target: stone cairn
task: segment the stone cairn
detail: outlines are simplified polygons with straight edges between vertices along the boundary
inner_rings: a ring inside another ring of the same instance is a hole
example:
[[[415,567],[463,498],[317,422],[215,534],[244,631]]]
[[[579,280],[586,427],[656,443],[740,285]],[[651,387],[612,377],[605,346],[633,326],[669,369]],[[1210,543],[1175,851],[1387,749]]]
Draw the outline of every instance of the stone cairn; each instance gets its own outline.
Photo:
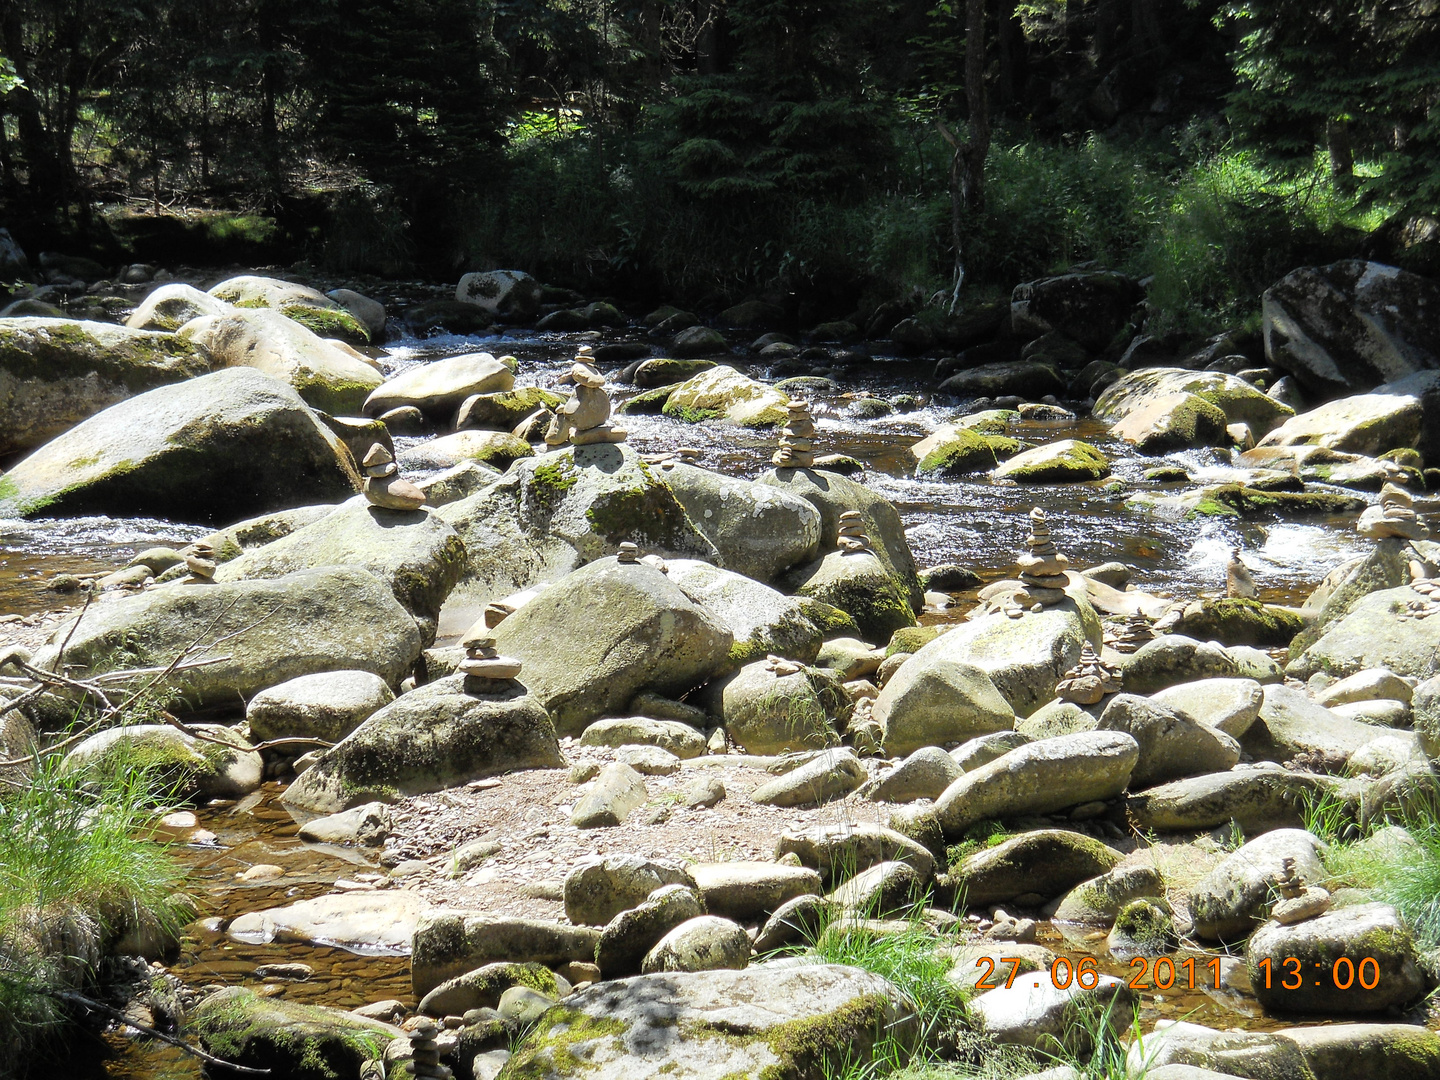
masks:
[[[461,643],[467,656],[459,663],[458,671],[465,676],[464,688],[466,693],[476,696],[501,693],[508,689],[508,684],[519,676],[523,665],[520,660],[500,655],[496,646],[496,639],[488,634],[488,628],[477,626],[468,631]]]
[[[1413,507],[1413,498],[1408,492],[1392,483],[1386,483],[1381,489],[1378,506],[1367,508],[1361,515],[1357,524],[1357,532],[1361,535],[1372,539],[1397,538],[1408,540],[1422,540],[1428,538],[1429,530],[1419,519]]]
[[[1119,692],[1122,686],[1120,673],[1103,662],[1089,642],[1085,640],[1082,644],[1080,658],[1076,665],[1065,672],[1057,686],[1057,696],[1062,700],[1084,706],[1098,704],[1106,695]]]
[[[627,541],[621,543],[618,548],[616,557],[619,564],[626,565],[638,564],[640,560],[640,548],[632,542]]]
[[[569,443],[576,446],[600,443],[617,443],[626,440],[627,432],[610,424],[611,402],[604,388],[605,378],[592,366],[593,358],[587,345],[577,354],[570,370],[560,381],[573,383],[575,390],[570,399],[558,409],[544,437],[546,444],[553,447]]]
[[[1051,536],[1044,510],[1036,507],[1029,513],[1031,532],[1025,542],[1028,550],[1017,558],[1021,588],[1012,593],[1013,602],[1004,609],[1009,616],[1017,618],[1024,613],[1025,606],[1034,611],[1063,602],[1066,596],[1068,558],[1058,552]]]
[[[1227,567],[1226,598],[1234,598],[1253,599],[1257,597],[1258,590],[1252,574],[1241,558],[1240,548],[1233,548]]]
[[[209,583],[213,581],[217,568],[214,546],[206,542],[197,542],[191,545],[190,552],[185,559],[188,575],[187,580],[192,583]]]
[[[787,420],[782,429],[779,448],[772,457],[772,463],[779,468],[811,468],[814,463],[814,440],[815,428],[808,401],[793,398],[787,405]]]
[[[364,496],[372,506],[393,510],[419,510],[423,505],[427,496],[421,489],[398,475],[398,466],[389,450],[383,444],[375,443],[365,455],[362,466],[366,477],[363,489]]]
[[[841,513],[838,522],[837,546],[844,554],[853,554],[873,551],[871,542],[865,530],[864,518],[860,511],[850,510]]]
[[[642,455],[642,460],[648,464],[657,465],[666,470],[672,469],[676,463],[695,464],[700,458],[702,453],[700,449],[692,447],[678,447],[670,451]]]
[[[1281,898],[1271,909],[1271,917],[1282,924],[1291,925],[1317,917],[1327,911],[1331,905],[1331,896],[1328,891],[1317,886],[1306,886],[1298,871],[1293,857],[1285,857],[1282,861],[1282,869],[1273,882]]]
[[[435,1037],[439,1032],[438,1026],[432,1021],[425,1019],[415,1025],[409,1032],[411,1059],[406,1065],[406,1072],[420,1080],[450,1080],[453,1074],[449,1068],[440,1063],[439,1047]]]
[[[1141,611],[1137,610],[1127,616],[1112,646],[1115,652],[1123,654],[1132,654],[1139,650],[1142,646],[1155,638],[1152,620]]]
[[[767,654],[766,661],[766,668],[778,678],[781,678],[798,673],[803,670],[803,666],[790,660],[771,654]]]

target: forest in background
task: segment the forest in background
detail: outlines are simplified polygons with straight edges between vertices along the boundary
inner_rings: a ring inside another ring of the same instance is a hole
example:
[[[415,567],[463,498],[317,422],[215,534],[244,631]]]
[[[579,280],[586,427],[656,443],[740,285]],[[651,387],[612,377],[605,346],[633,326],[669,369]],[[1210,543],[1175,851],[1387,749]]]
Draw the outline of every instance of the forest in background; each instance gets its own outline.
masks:
[[[717,306],[751,296],[779,302],[809,324],[892,302],[914,307],[963,299],[1005,294],[1017,282],[1090,260],[1146,278],[1157,327],[1196,333],[1253,319],[1261,290],[1295,265],[1361,254],[1435,273],[1440,191],[1440,3],[1432,0],[788,0],[213,0],[0,0],[0,217],[25,246],[169,260],[300,258],[331,272],[452,279],[465,270],[511,266],[589,293]]]

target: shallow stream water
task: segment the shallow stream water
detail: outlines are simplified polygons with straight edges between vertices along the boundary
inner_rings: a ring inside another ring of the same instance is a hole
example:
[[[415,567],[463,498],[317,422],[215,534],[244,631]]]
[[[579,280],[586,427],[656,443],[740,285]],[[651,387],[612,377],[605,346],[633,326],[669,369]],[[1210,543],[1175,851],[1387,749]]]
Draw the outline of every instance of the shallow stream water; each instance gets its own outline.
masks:
[[[1113,462],[1114,476],[1096,483],[1031,487],[991,482],[983,475],[957,481],[917,482],[909,447],[961,412],[958,402],[931,399],[931,364],[880,355],[864,366],[834,370],[835,392],[810,395],[818,426],[817,453],[849,454],[867,465],[861,480],[896,503],[920,567],[952,562],[969,566],[988,580],[1008,576],[1027,531],[1030,507],[1045,507],[1057,545],[1077,568],[1118,559],[1133,568],[1135,587],[1177,599],[1223,588],[1229,551],[1238,545],[1267,601],[1297,605],[1332,567],[1364,550],[1352,519],[1256,522],[1171,520],[1126,508],[1124,499],[1140,490],[1161,488],[1142,477],[1155,463],[1109,437],[1103,425],[1083,419],[1071,427],[1017,425],[1014,436],[1033,443],[1080,436],[1098,446]],[[327,893],[336,880],[366,870],[364,855],[301,843],[271,784],[242,803],[202,809],[200,825],[216,835],[212,844],[176,849],[193,870],[206,915],[227,917]],[[180,546],[211,530],[191,525],[144,519],[83,518],[60,521],[0,521],[0,616],[26,614],[74,602],[45,588],[54,574],[114,570],[147,546]],[[339,950],[280,944],[250,947],[194,927],[175,972],[195,985],[247,981],[258,963],[301,960],[316,969],[312,981],[284,985],[289,1000],[348,1007],[391,997],[410,1002],[408,962],[404,957],[357,956]],[[622,332],[588,335],[518,332],[499,337],[403,339],[387,346],[385,363],[392,374],[422,362],[471,351],[514,354],[520,361],[519,384],[552,386],[579,344],[636,337]],[[631,446],[642,453],[697,446],[703,466],[751,479],[768,468],[775,435],[716,424],[690,425],[659,416],[624,416]],[[1225,1028],[1283,1026],[1232,994],[1178,990],[1145,995],[1146,1031],[1157,1017],[1184,1018]],[[129,1078],[194,1077],[199,1067],[172,1049],[114,1038],[115,1055],[98,1075]],[[851,394],[886,398],[910,394],[920,407],[877,419],[856,419]],[[1224,482],[1230,466],[1208,450],[1175,455],[1197,481]],[[286,866],[284,887],[239,884],[234,874],[259,861]],[[1064,939],[1047,925],[1041,942],[1076,957],[1095,946]],[[738,352],[731,362],[755,377],[773,377],[773,371]],[[950,612],[930,611],[925,621],[952,619],[966,606],[962,596]],[[1102,959],[1101,970],[1128,976],[1126,965]],[[616,401],[634,391],[611,385]]]

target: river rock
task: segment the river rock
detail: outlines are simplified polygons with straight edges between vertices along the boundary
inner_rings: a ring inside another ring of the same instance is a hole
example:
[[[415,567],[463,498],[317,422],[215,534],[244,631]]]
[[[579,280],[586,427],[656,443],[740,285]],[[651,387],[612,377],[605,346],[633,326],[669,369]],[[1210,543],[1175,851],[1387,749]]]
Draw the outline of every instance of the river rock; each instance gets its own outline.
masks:
[[[19,760],[36,755],[40,747],[36,732],[30,721],[18,710],[6,708],[12,697],[0,692],[0,759],[19,761],[14,765],[0,765],[0,787],[12,782],[19,783],[29,779],[33,772],[33,761]]]
[[[650,860],[635,854],[589,858],[576,866],[566,875],[563,893],[567,919],[578,925],[606,926],[621,913],[642,903],[653,893],[664,886],[680,885],[693,890],[696,886],[693,877],[679,864],[662,860]]]
[[[1066,381],[1053,366],[1039,361],[1011,361],[981,364],[951,374],[941,382],[938,388],[940,392],[964,399],[1018,396],[1030,401],[1037,400],[1047,395],[1057,395],[1066,393]]]
[[[820,874],[811,868],[764,862],[692,863],[688,868],[695,881],[708,911],[744,924],[753,924],[776,911],[785,903],[798,897],[820,893],[822,886]]]
[[[184,651],[198,645],[190,660],[215,658],[217,662],[174,672],[167,681],[176,708],[230,707],[281,681],[321,671],[369,670],[394,687],[410,672],[422,648],[415,622],[395,600],[388,587],[364,570],[329,566],[267,580],[205,585],[175,584],[91,607],[70,637],[63,656],[68,671],[80,678],[112,670],[165,667]],[[35,657],[36,666],[50,668],[57,660],[59,645],[71,631],[67,622]]]
[[[1139,745],[1139,757],[1131,777],[1131,786],[1143,788],[1188,776],[1225,771],[1236,765],[1240,755],[1240,744],[1225,733],[1198,723],[1189,717],[1153,700],[1122,692],[1110,698],[1100,718],[1099,730],[1119,731],[1131,735]]]
[[[531,962],[527,963],[502,962],[488,964],[444,982],[425,995],[418,1005],[418,1012],[431,1017],[461,1016],[473,1009],[497,1009],[503,996],[511,987],[522,986],[549,995],[552,1000],[560,994],[555,974],[543,965]]]
[[[1432,764],[1440,759],[1440,676],[1420,682],[1414,689],[1411,701],[1415,732],[1419,747]]]
[[[246,987],[232,986],[207,996],[186,1018],[186,1027],[210,1053],[235,1064],[301,1080],[318,1080],[329,1077],[359,1077],[366,1062],[382,1059],[389,1043],[403,1034],[398,1028],[333,1008],[301,1004],[276,997],[262,997]]]
[[[915,615],[906,597],[880,558],[871,550],[833,551],[817,561],[797,569],[787,576],[786,583],[796,594],[838,608],[853,619],[863,638],[875,641],[887,641],[895,631],[916,625]]]
[[[1283,1029],[1275,1033],[1277,1037],[1296,1045],[1316,1077],[1326,1080],[1363,1080],[1382,1075],[1388,1080],[1426,1080],[1440,1074],[1440,1035],[1415,1024],[1377,1023],[1334,1023]]]
[[[466,461],[478,462],[500,470],[506,468],[516,460],[534,456],[534,449],[523,439],[507,432],[483,431],[468,429],[425,441],[402,450],[396,456],[397,461],[403,468],[415,470],[450,469]]]
[[[291,505],[338,500],[356,492],[361,484],[348,450],[287,385],[253,370],[237,367],[146,392],[97,413],[20,461],[0,481],[0,515],[25,517],[42,512],[49,516],[146,514],[181,521],[225,521]]]
[[[1148,642],[1130,656],[1122,669],[1126,691],[1136,694],[1151,694],[1179,684],[1212,678],[1250,677],[1262,682],[1279,682],[1279,667],[1261,654],[1252,656],[1241,648],[1230,649],[1213,642],[1202,642],[1176,634],[1166,634]]]
[[[1434,311],[1440,308],[1440,286],[1425,278],[1381,263],[1346,260],[1320,267],[1304,267],[1291,272],[1264,293],[1262,301],[1266,355],[1271,364],[1295,376],[1308,392],[1325,398],[1340,393],[1361,393],[1416,371],[1440,367],[1440,342],[1434,333]]]
[[[285,537],[224,564],[215,575],[216,582],[276,578],[292,572],[323,566],[348,566],[360,568],[389,583],[397,601],[417,619],[424,647],[433,644],[441,606],[461,576],[465,561],[465,547],[451,526],[428,509],[390,510],[371,505],[358,495],[315,523],[301,527]]]
[[[523,321],[533,318],[539,311],[543,296],[543,288],[537,280],[527,273],[516,270],[494,270],[468,273],[461,277],[456,287],[455,300],[479,308],[493,316],[515,321]]]
[[[799,495],[769,484],[748,481],[678,462],[663,470],[663,479],[699,531],[716,546],[720,566],[760,582],[771,582],[787,569],[813,560],[819,553],[821,537],[821,516],[814,506]]]
[[[1376,1012],[1408,1004],[1424,994],[1430,983],[1420,969],[1413,936],[1398,912],[1387,904],[1373,903],[1336,909],[1288,926],[1269,921],[1251,936],[1246,947],[1247,972],[1256,997],[1267,1010],[1284,1013],[1339,1015]],[[1301,984],[1290,990],[1282,984],[1293,979],[1291,958],[1300,960]],[[1359,966],[1368,959],[1375,961],[1374,973],[1365,972],[1365,982],[1376,981],[1369,989],[1360,981]],[[1269,959],[1272,976],[1267,981],[1259,964]]]
[[[600,720],[592,723],[584,731],[580,739],[581,745],[618,748],[629,745],[641,745],[659,747],[682,759],[698,758],[706,753],[706,739],[704,734],[688,724],[676,721],[650,719],[642,716]]]
[[[1237,739],[1242,737],[1258,716],[1264,699],[1263,686],[1255,680],[1244,678],[1207,678],[1168,687],[1152,695],[1152,701],[1188,716],[1198,722]]]
[[[1126,904],[1141,897],[1163,897],[1165,893],[1164,881],[1156,867],[1145,865],[1116,866],[1074,887],[1061,900],[1052,917],[1055,921],[1109,927]]]
[[[1029,340],[1051,332],[1057,332],[1095,352],[1105,348],[1130,319],[1134,307],[1143,297],[1143,290],[1132,280],[1118,273],[1103,270],[1062,274],[1017,285],[1012,292],[1010,310],[1012,328],[1021,340]]]
[[[1099,841],[1079,833],[1057,829],[1041,829],[1016,836],[994,847],[981,850],[967,857],[952,873],[957,890],[962,888],[966,904],[975,907],[1009,901],[1022,894],[1035,893],[1047,898],[1059,896],[1078,884],[1114,869],[1124,856]]]
[[[1018,731],[1001,731],[990,735],[977,737],[968,741],[950,752],[951,757],[964,771],[969,772],[998,758],[1009,752],[1032,741],[1029,737]]]
[[[1243,737],[1242,746],[1254,759],[1284,762],[1300,755],[1315,755],[1338,770],[1356,750],[1385,733],[1371,725],[1339,716],[1320,705],[1302,691],[1276,684],[1266,687],[1259,716]]]
[[[666,1071],[682,1077],[765,1076],[771,1080],[815,1080],[847,1060],[867,1060],[881,1031],[908,1037],[910,1008],[900,991],[880,976],[851,967],[807,963],[790,967],[766,965],[735,971],[725,969],[691,973],[665,972],[598,984],[566,998],[515,1051],[505,1075],[573,1080],[582,1073],[571,1061],[584,1061],[583,1074],[593,1080],[632,1080]],[[824,1031],[822,1044],[798,1043],[783,1036],[794,1031]],[[695,1032],[725,1031],[724,1038],[697,1038]]]
[[[825,898],[845,919],[881,919],[900,916],[915,909],[926,897],[930,881],[923,879],[908,863],[897,861],[884,861],[871,866],[836,885]]]
[[[1328,449],[1373,457],[1397,448],[1413,448],[1419,444],[1426,417],[1421,400],[1413,394],[1389,394],[1376,391],[1326,402],[1311,410],[1291,418],[1263,438],[1258,445],[1262,447],[1317,446]]]
[[[514,374],[510,367],[489,353],[481,352],[456,356],[417,365],[376,387],[363,404],[363,414],[376,417],[393,409],[408,406],[416,407],[434,422],[447,424],[454,419],[462,404],[473,395],[498,393],[513,390]]]
[[[422,917],[432,909],[418,894],[402,890],[332,893],[284,906],[241,915],[230,922],[226,932],[232,939],[254,945],[280,942],[319,945],[395,955],[409,951],[412,937]]]
[[[1140,406],[1130,410],[1112,425],[1111,434],[1134,445],[1141,454],[1162,455],[1193,447],[1229,445],[1230,440],[1226,415],[1221,409],[1195,394],[1181,392],[1157,396]]]
[[[1306,803],[1316,801],[1337,786],[1336,778],[1282,769],[1272,763],[1178,780],[1136,793],[1127,800],[1127,813],[1139,827],[1164,832],[1205,830],[1235,822],[1247,836],[1256,836],[1271,829],[1301,826]]]
[[[1331,1080],[1312,1072],[1294,1043],[1269,1032],[1222,1031],[1187,1022],[1158,1020],[1152,1033],[1131,1043],[1126,1054],[1127,1076],[1167,1080],[1212,1080],[1212,1075],[1248,1077],[1258,1080]],[[1198,1074],[1178,1071],[1186,1068],[1194,1069]]]
[[[366,345],[372,336],[366,324],[335,300],[306,285],[274,278],[246,275],[227,279],[209,289],[210,296],[240,310],[267,309],[264,314],[277,313],[291,320],[318,337],[336,339],[352,345]]]
[[[394,700],[394,694],[382,678],[369,671],[337,671],[302,676],[263,690],[251,699],[246,708],[246,719],[253,737],[262,740],[292,737],[322,739],[333,743],[342,739],[372,714]]]
[[[1207,940],[1237,941],[1266,920],[1273,900],[1274,880],[1282,872],[1284,859],[1292,858],[1297,873],[1304,882],[1320,882],[1328,877],[1318,856],[1323,843],[1311,834],[1299,829],[1277,829],[1250,841],[1228,857],[1190,890],[1188,900],[1196,935]]]
[[[412,989],[419,999],[447,980],[494,962],[533,962],[552,967],[569,962],[592,962],[601,932],[591,927],[575,927],[559,922],[503,916],[474,910],[432,909],[421,915],[413,934],[411,956]]]
[[[1419,595],[1406,586],[1373,591],[1357,600],[1347,614],[1334,623],[1287,666],[1286,673],[1302,680],[1322,671],[1333,676],[1344,677],[1368,668],[1385,667],[1397,675],[1426,679],[1440,671],[1436,658],[1440,655],[1440,619],[1400,617],[1409,604],[1419,600]]]
[[[896,508],[882,496],[859,483],[837,473],[816,469],[783,468],[769,470],[758,477],[755,483],[779,488],[809,502],[820,514],[819,551],[829,551],[837,545],[840,514],[851,510],[860,511],[865,534],[872,540],[874,554],[886,567],[913,611],[920,611],[924,605],[923,592],[918,579],[916,564],[905,535],[904,527]]]
[[[169,282],[148,293],[123,324],[132,329],[174,332],[195,318],[222,315],[232,310],[232,305],[182,282]]]
[[[910,802],[920,799],[936,800],[950,784],[963,775],[964,769],[944,750],[935,746],[926,746],[914,751],[899,766],[866,784],[861,794],[872,801],[899,803]]]
[[[935,874],[935,860],[933,854],[921,844],[894,830],[875,823],[863,822],[854,824],[820,825],[801,830],[787,830],[777,840],[774,853],[777,860],[792,852],[806,866],[818,870],[830,884],[884,862],[903,862],[914,868],[921,881],[929,881]]]
[[[698,359],[687,360],[663,358],[645,359],[636,368],[633,375],[634,386],[643,390],[678,384],[694,376],[715,366],[713,361]]]
[[[953,651],[944,634],[910,656],[883,686],[873,708],[873,715],[884,731],[884,748],[889,755],[903,754],[944,743],[963,742],[981,735],[1014,728],[1015,712],[985,670],[965,660],[953,658]]]
[[[107,772],[153,767],[165,783],[175,785],[181,796],[201,799],[242,797],[257,789],[263,780],[263,763],[249,743],[232,729],[212,724],[195,725],[194,730],[207,737],[199,740],[166,724],[136,724],[108,729],[86,738],[66,754],[62,767],[65,772],[95,769]],[[209,741],[219,739],[225,746]]]
[[[617,913],[603,928],[595,953],[595,961],[605,978],[612,979],[639,973],[645,957],[670,931],[684,923],[705,914],[704,902],[694,887],[681,884],[671,884],[658,887],[638,905]]]
[[[673,928],[644,957],[641,968],[643,975],[664,972],[697,972],[721,969],[740,970],[748,965],[751,949],[750,940],[743,927],[726,919],[709,915],[699,915]]]
[[[622,444],[600,444],[566,448],[515,462],[503,477],[474,496],[445,505],[437,512],[461,534],[469,557],[462,587],[469,599],[482,604],[557,578],[587,563],[616,552],[621,542],[634,542],[645,551],[666,557],[720,561],[715,546],[700,532],[658,471],[643,462],[634,450]]]
[[[570,816],[571,823],[579,828],[613,827],[622,824],[630,813],[645,803],[648,794],[642,774],[626,763],[616,762],[603,768],[576,802]]]
[[[553,715],[559,733],[578,734],[593,718],[621,712],[638,691],[649,690],[677,698],[726,668],[734,638],[707,610],[696,604],[666,575],[647,563],[622,564],[613,558],[603,558],[571,573],[504,620],[494,631],[501,652],[525,662],[524,680],[532,695]]]
[[[1102,1016],[1117,1038],[1128,1029],[1138,999],[1122,979],[1101,974],[1095,986],[1085,990],[1074,980],[1064,990],[1055,984],[1049,971],[1019,977],[1010,988],[1001,987],[978,995],[969,1005],[976,1028],[999,1044],[1032,1047],[1050,1054],[1086,1055],[1094,1049],[1094,1028]]]
[[[454,425],[457,429],[476,428],[513,432],[519,424],[542,409],[553,411],[562,406],[566,400],[563,396],[539,387],[523,386],[504,391],[479,393],[466,397],[455,414]]]
[[[748,664],[733,676],[707,687],[703,697],[711,703],[711,711],[721,719],[731,740],[745,747],[752,755],[825,748],[838,742],[837,721],[843,722],[852,708],[837,674],[824,669],[808,667],[783,675],[773,670],[768,660]]]
[[[782,391],[747,377],[729,365],[718,365],[692,376],[671,393],[663,409],[664,415],[691,421],[721,419],[745,427],[766,427],[784,423],[789,397]]]
[[[123,328],[112,324],[47,318],[0,318],[0,457],[31,449],[66,432],[79,422],[133,395],[210,372],[216,366],[207,350],[172,334]]]
[[[701,561],[686,559],[667,561],[668,576],[684,593],[729,629],[734,641],[730,654],[733,661],[744,663],[774,654],[805,664],[813,663],[818,655],[826,629],[823,610],[803,597],[789,597],[755,580]]]
[[[309,813],[332,813],[373,799],[432,792],[518,769],[564,767],[549,714],[518,682],[512,691],[499,695],[475,696],[465,692],[465,675],[453,675],[414,689],[378,711],[333,748],[323,751],[312,765],[286,790],[282,798],[287,806]]]
[[[984,672],[1017,715],[1027,716],[1055,698],[1058,681],[1078,660],[1085,640],[1098,647],[1101,636],[1099,616],[1086,600],[1069,595],[1061,602],[1014,620],[997,612],[970,619],[922,647],[901,668],[915,667],[917,675],[940,659],[973,666]],[[1008,725],[987,705],[992,731]],[[970,734],[980,734],[978,725]]]
[[[1294,410],[1260,391],[1253,385],[1234,375],[1217,371],[1194,371],[1170,368],[1149,368],[1126,373],[1106,387],[1096,400],[1092,413],[1096,418],[1113,422],[1123,420],[1133,413],[1153,406],[1157,400],[1179,394],[1193,395],[1216,407],[1224,414],[1226,424],[1243,423],[1258,437],[1266,434],[1277,425],[1294,415]]]
[[[1002,435],[988,434],[968,428],[946,425],[911,448],[912,455],[918,459],[916,474],[918,478],[951,477],[987,471],[1022,450],[1021,444],[1016,440]]]
[[[756,788],[751,794],[751,800],[762,805],[787,807],[817,804],[843,797],[861,785],[869,777],[864,766],[849,747],[841,747],[824,751],[806,763]]]
[[[1091,445],[1079,440],[1068,439],[1046,444],[1016,455],[991,471],[992,478],[1013,480],[1019,483],[1042,484],[1075,482],[1097,480],[1110,475],[1110,465],[1108,459]]]
[[[377,801],[360,805],[349,810],[310,819],[300,826],[298,834],[302,840],[315,843],[344,844],[361,844],[372,847],[379,847],[393,833],[393,821],[387,805]]]
[[[188,323],[179,331],[179,337],[206,349],[217,363],[232,367],[250,367],[290,385],[307,404],[333,415],[358,415],[367,396],[383,382],[383,376],[353,350],[317,336],[301,324],[273,311],[234,309],[222,315],[203,316]]]
[[[1381,700],[1391,700],[1408,703],[1412,700],[1414,686],[1383,667],[1378,667],[1359,672],[1331,684],[1316,696],[1317,703],[1328,708],[1354,703]]]

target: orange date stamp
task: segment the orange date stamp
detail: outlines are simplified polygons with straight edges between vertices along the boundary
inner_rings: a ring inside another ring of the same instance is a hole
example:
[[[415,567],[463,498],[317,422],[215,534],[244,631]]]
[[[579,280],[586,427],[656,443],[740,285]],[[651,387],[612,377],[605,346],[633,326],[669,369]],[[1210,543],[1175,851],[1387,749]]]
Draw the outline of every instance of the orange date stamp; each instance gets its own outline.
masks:
[[[1163,956],[1154,958],[1137,957],[1130,961],[1131,974],[1127,985],[1134,990],[1219,989],[1221,984],[1221,958],[1217,956],[1206,961],[1193,956],[1177,960]],[[1019,980],[1022,986],[1028,977],[1038,988],[1037,971],[1021,972],[1025,962],[1021,957],[1000,957],[998,965],[995,958],[983,956],[976,960],[976,968],[987,968],[975,985],[978,991],[1012,987]],[[1075,961],[1062,956],[1052,961],[1048,972],[1050,983],[1058,989],[1067,989],[1073,984],[1082,989],[1091,989],[1099,984],[1102,974],[1094,957],[1084,957]],[[1001,976],[996,969],[1002,965],[1009,967],[1008,975]]]

